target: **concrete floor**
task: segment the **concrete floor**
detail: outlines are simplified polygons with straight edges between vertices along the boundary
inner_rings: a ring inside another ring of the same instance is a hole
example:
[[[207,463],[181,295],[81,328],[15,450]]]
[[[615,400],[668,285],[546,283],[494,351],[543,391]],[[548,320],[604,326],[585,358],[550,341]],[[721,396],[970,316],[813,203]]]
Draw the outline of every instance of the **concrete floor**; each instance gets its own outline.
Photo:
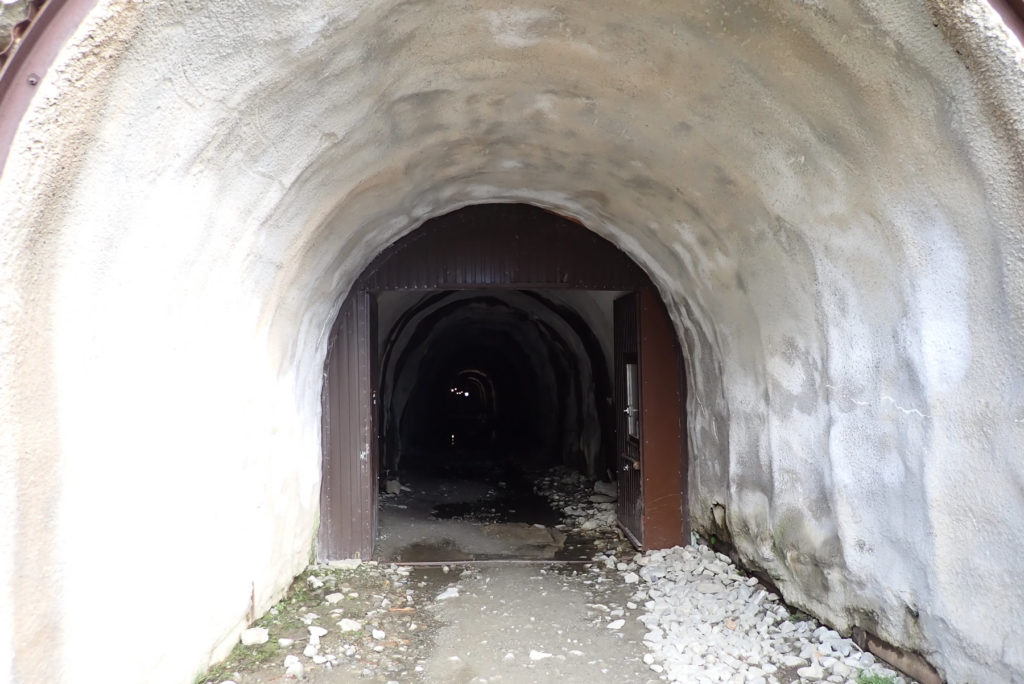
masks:
[[[375,557],[382,562],[451,562],[473,560],[588,560],[595,552],[589,540],[568,529],[546,499],[533,491],[534,479],[547,471],[522,467],[511,459],[479,460],[467,455],[465,461],[449,460],[431,468],[403,473],[400,494],[382,495]]]
[[[444,625],[436,632],[434,649],[423,670],[424,681],[468,684],[558,682],[627,682],[635,684],[659,680],[644,663],[643,624],[631,618],[636,611],[625,608],[632,592],[627,586],[576,566],[553,565],[543,568],[504,564],[482,568],[462,580],[459,598],[439,603],[434,613]],[[623,610],[627,618],[620,629],[609,629],[608,611]]]

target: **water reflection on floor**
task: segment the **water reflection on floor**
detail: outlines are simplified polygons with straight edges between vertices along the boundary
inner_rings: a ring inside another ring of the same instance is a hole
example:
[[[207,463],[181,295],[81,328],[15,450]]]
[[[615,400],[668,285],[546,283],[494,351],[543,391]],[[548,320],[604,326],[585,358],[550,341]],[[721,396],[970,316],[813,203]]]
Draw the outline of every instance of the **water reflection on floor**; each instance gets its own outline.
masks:
[[[449,562],[473,560],[586,560],[595,553],[592,541],[562,526],[560,515],[545,498],[534,492],[533,484],[546,470],[525,468],[511,459],[486,461],[466,459],[461,462],[436,464],[429,470],[401,474],[402,491],[397,495],[382,494],[375,558],[384,562]]]

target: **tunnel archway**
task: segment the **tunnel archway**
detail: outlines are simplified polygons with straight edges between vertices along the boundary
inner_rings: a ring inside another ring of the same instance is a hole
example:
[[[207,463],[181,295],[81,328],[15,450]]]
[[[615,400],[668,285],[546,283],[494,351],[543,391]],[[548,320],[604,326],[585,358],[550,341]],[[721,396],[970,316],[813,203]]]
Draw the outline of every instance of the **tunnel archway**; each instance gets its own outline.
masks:
[[[410,446],[416,452],[416,440],[422,433],[426,415],[433,419],[447,415],[447,408],[459,412],[458,404],[470,405],[473,395],[460,397],[449,384],[461,373],[478,374],[489,398],[492,423],[469,430],[490,446],[517,449],[535,462],[562,463],[594,476],[614,466],[613,439],[607,420],[607,406],[611,399],[611,380],[602,346],[585,319],[570,306],[558,304],[542,294],[525,290],[449,291],[429,296],[405,312],[384,343],[381,364],[383,467],[385,474],[398,472]],[[466,446],[450,430],[437,433],[452,449]],[[433,380],[416,382],[426,372],[433,373]],[[434,388],[432,403],[428,388]]]
[[[377,523],[375,503],[379,488],[397,494],[401,473],[451,468],[486,473],[495,480],[522,479],[522,468],[564,465],[593,476],[630,473],[629,501],[619,507],[648,511],[627,526],[631,538],[640,546],[649,528],[649,545],[678,543],[685,537],[684,500],[686,462],[682,362],[674,330],[648,277],[624,253],[574,222],[532,205],[474,205],[431,220],[383,252],[358,279],[334,327],[326,372],[320,556],[371,555]],[[619,393],[611,388],[626,381],[611,374],[618,353],[615,300],[631,292],[645,292],[646,313],[663,321],[634,342],[647,356],[646,373],[672,378],[643,413],[644,439],[636,448],[659,456],[641,461],[623,465],[624,452],[615,449]],[[647,491],[658,494],[660,505],[642,505]]]
[[[226,644],[306,566],[318,521],[321,385],[329,328],[348,289],[376,252],[428,218],[479,200],[532,202],[578,218],[641,262],[658,285],[691,354],[692,438],[702,457],[694,470],[690,513],[701,531],[713,530],[720,511],[744,560],[776,577],[784,596],[843,630],[858,626],[930,657],[951,680],[1002,682],[1023,669],[1021,649],[1009,649],[1024,611],[993,623],[988,616],[1024,602],[1024,589],[1011,582],[1024,536],[1019,455],[1022,442],[1021,361],[1022,72],[1020,46],[982,0],[840,0],[819,2],[637,4],[525,3],[514,8],[491,2],[441,6],[411,3],[279,3],[257,13],[243,3],[99,3],[48,72],[29,59],[10,62],[0,81],[4,135],[17,133],[0,183],[5,322],[1,368],[13,449],[26,456],[13,479],[18,517],[5,539],[20,564],[2,570],[14,595],[0,625],[30,625],[43,647],[21,651],[15,660],[88,673],[103,665],[93,636],[117,627],[109,596],[134,596],[155,580],[169,589],[158,600],[164,620],[130,639],[138,679],[185,678],[190,666]],[[118,475],[139,472],[139,444],[149,445],[148,477],[181,486],[110,488]],[[143,557],[163,559],[143,580],[110,575],[109,566]],[[174,497],[186,486],[204,506],[179,512]],[[216,573],[191,559],[207,553],[222,557]],[[93,2],[45,3],[62,15]],[[71,29],[49,42],[51,58]]]

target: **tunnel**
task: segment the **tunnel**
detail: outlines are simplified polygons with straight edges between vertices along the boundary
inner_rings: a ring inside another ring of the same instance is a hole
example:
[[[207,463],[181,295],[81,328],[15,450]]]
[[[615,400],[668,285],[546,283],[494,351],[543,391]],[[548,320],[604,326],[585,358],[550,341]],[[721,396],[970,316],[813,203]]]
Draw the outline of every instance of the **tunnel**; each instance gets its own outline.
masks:
[[[644,500],[660,501],[646,507],[647,515],[631,518],[630,535],[639,549],[681,543],[688,536],[681,473],[687,468],[682,426],[685,379],[674,331],[648,276],[620,249],[564,215],[523,203],[477,203],[428,220],[417,230],[382,251],[353,284],[331,333],[325,370],[323,433],[325,433],[318,559],[373,558],[381,562],[550,559],[567,544],[562,531],[538,540],[541,549],[525,544],[523,526],[560,526],[560,515],[540,491],[550,490],[553,477],[585,499],[594,480],[604,480],[614,488],[621,465],[617,444],[621,409],[612,372],[620,356],[619,312],[624,301],[645,301],[643,339],[667,342],[668,358],[660,358],[651,342],[640,343],[640,326],[633,333],[648,367],[645,398],[662,411],[643,411],[644,443],[637,442],[636,483],[622,509],[645,509]],[[573,536],[568,545],[576,558],[594,544]],[[672,383],[655,383],[654,376],[672,377]]]
[[[611,428],[599,417],[610,396],[607,364],[596,337],[577,313],[573,327],[552,303],[536,292],[471,292],[438,294],[409,312],[403,326],[392,331],[394,363],[385,355],[382,395],[384,406],[385,472],[399,473],[402,467],[422,467],[441,454],[477,454],[485,458],[503,454],[535,464],[563,464],[593,476],[613,467],[607,442]]]
[[[481,203],[524,204],[558,213],[621,250],[649,277],[686,363],[687,519],[697,533],[727,533],[742,564],[771,576],[785,599],[845,634],[861,629],[930,662],[948,682],[1012,681],[1024,671],[1024,586],[1018,580],[1024,541],[1024,261],[1024,59],[1011,2],[916,0],[591,3],[475,0],[457,5],[391,1],[215,3],[68,0],[48,3],[0,74],[0,293],[0,516],[12,522],[0,529],[0,668],[47,682],[104,671],[109,634],[123,637],[121,668],[132,681],[181,682],[225,655],[252,618],[265,612],[317,554],[324,456],[323,393],[331,333],[364,272],[379,255],[435,218]],[[459,446],[510,435],[512,421],[537,428],[520,446],[533,457],[599,467],[605,436],[587,428],[588,391],[552,409],[548,384],[574,391],[558,374],[596,358],[547,288],[532,286],[520,293],[464,292],[428,304],[401,329],[435,348],[424,365],[394,343],[388,382],[434,377],[394,403],[381,470],[415,462],[417,449],[454,435]],[[452,327],[469,311],[480,312],[479,347],[417,331],[417,315]],[[503,326],[528,307],[539,316],[519,343],[544,352],[486,363],[487,349],[513,349]],[[445,386],[470,393],[471,411],[434,403],[443,432],[422,417],[428,394]],[[503,414],[503,400],[532,391],[537,403]],[[140,595],[153,610],[135,614]]]
[[[570,472],[589,475],[614,472],[613,453],[608,447],[614,434],[607,409],[610,379],[599,343],[581,316],[563,303],[561,313],[553,300],[558,294],[513,290],[446,291],[422,297],[399,317],[383,346],[381,392],[382,466],[378,542],[372,556],[384,562],[486,560],[566,557],[564,533],[543,533],[534,541],[523,535],[526,529],[560,524],[560,515],[537,490],[543,478]],[[585,297],[596,293],[570,292],[566,296]]]

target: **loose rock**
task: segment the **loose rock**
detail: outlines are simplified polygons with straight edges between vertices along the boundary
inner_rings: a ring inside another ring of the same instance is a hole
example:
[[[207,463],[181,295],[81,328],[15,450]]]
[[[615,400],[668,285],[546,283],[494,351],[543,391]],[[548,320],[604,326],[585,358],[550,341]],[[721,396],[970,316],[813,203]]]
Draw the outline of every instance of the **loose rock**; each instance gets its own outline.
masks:
[[[742,575],[729,559],[701,545],[649,552],[638,558],[640,583],[633,601],[646,610],[639,620],[649,629],[644,639],[652,655],[644,661],[671,682],[713,682],[772,683],[780,681],[775,676],[779,668],[795,669],[802,682],[856,680],[860,671],[871,664],[870,654],[862,654],[855,644],[834,631],[810,621],[794,620],[773,595],[757,587],[757,581]],[[892,670],[873,666],[870,673],[892,678],[899,684],[906,682]]]
[[[244,630],[241,634],[241,643],[246,646],[258,645],[266,643],[269,638],[269,633],[266,628],[258,627],[255,627]]]
[[[435,600],[445,600],[457,597],[459,596],[459,588],[456,586],[451,586],[446,589],[437,596]]]
[[[358,621],[347,618],[342,618],[337,624],[342,632],[354,632],[362,629],[362,624]]]

